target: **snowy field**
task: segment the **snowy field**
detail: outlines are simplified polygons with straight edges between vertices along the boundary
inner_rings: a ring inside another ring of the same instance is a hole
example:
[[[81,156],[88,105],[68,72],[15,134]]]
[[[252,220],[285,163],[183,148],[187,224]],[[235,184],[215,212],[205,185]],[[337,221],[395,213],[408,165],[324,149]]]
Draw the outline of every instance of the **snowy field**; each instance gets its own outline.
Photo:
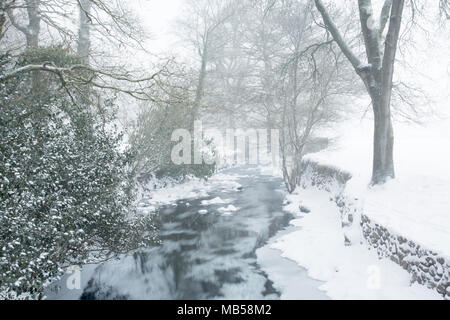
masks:
[[[405,124],[399,123],[395,124],[395,136],[394,159],[396,167],[396,179],[389,182],[382,186],[369,187],[372,153],[372,123],[368,120],[347,124],[345,132],[340,137],[336,145],[331,149],[316,154],[308,155],[310,159],[345,170],[352,174],[352,179],[348,182],[346,193],[359,199],[364,213],[375,221],[404,236],[440,254],[450,257],[450,146],[450,119],[441,119],[427,125]]]
[[[389,260],[380,260],[374,251],[369,251],[366,245],[356,244],[349,246],[344,246],[344,236],[342,231],[339,211],[334,202],[330,200],[330,193],[313,188],[307,189],[299,189],[293,194],[287,196],[285,210],[290,211],[298,217],[290,222],[294,227],[293,231],[282,234],[258,251],[258,257],[263,269],[275,283],[275,287],[283,292],[281,299],[301,299],[305,297],[305,291],[304,282],[297,281],[299,278],[293,278],[289,268],[279,266],[286,266],[286,262],[272,257],[267,250],[273,249],[281,251],[281,256],[295,262],[307,270],[307,275],[312,278],[324,282],[319,287],[330,299],[443,299],[438,293],[417,284],[410,285],[410,275],[398,265]],[[307,214],[300,213],[300,204],[312,211]],[[302,270],[295,270],[296,276],[302,278]],[[317,294],[314,299],[324,298]]]

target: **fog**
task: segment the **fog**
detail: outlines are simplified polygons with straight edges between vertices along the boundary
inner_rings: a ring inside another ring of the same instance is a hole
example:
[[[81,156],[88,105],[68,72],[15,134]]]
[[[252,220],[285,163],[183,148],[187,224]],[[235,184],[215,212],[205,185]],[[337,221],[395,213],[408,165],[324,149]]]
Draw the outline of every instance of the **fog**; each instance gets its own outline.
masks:
[[[82,298],[86,299],[239,298],[343,298],[350,291],[354,298],[449,298],[448,263],[433,271],[418,271],[414,263],[420,246],[410,246],[408,255],[397,256],[390,250],[404,242],[424,244],[428,252],[449,256],[450,124],[450,9],[448,1],[360,0],[4,0],[0,2],[0,270],[0,299]],[[363,275],[375,265],[383,276],[392,278],[392,286],[367,287]],[[100,281],[63,277],[65,271],[78,272],[88,264],[82,276]],[[66,281],[74,281],[58,295],[48,288]],[[290,276],[305,285],[301,291],[290,286]],[[376,248],[379,257],[390,257],[389,262],[368,254],[367,248]],[[309,250],[300,251],[295,242],[311,242]],[[381,225],[390,234],[374,241]],[[351,266],[344,257],[356,257]],[[405,285],[410,277],[417,286]],[[72,291],[75,282],[83,286]]]

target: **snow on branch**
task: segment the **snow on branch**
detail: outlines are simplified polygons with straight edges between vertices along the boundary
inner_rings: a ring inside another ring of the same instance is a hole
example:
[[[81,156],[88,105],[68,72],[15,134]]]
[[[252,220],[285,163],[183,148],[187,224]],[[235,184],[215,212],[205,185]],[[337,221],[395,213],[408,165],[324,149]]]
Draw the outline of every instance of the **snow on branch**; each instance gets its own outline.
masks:
[[[127,73],[119,73],[96,69],[86,65],[79,64],[68,67],[59,67],[50,62],[41,64],[31,64],[18,68],[0,76],[0,83],[10,80],[22,74],[37,71],[52,73],[58,76],[63,87],[67,87],[71,85],[90,85],[97,88],[111,90],[124,93],[140,100],[152,100],[149,91],[154,85],[158,76],[164,71],[165,67],[148,77],[140,78],[133,78]],[[125,82],[129,84],[134,84],[138,88],[125,88],[117,84],[109,84],[108,82]],[[103,77],[111,81],[102,81]]]

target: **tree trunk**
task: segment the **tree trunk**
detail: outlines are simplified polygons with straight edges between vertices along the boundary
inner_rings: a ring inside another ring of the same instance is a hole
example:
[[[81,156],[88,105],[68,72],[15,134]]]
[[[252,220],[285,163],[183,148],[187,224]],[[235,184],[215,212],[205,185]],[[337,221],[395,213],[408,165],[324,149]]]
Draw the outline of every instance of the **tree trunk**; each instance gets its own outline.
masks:
[[[39,44],[40,25],[41,19],[39,14],[39,10],[40,0],[27,0],[27,12],[29,20],[28,29],[26,34],[27,48],[38,48]]]
[[[196,95],[191,115],[192,119],[191,120],[191,129],[193,129],[194,123],[197,119],[204,92],[204,87],[206,75],[206,70],[207,66],[208,58],[207,44],[205,43],[202,51],[201,60],[201,65],[200,69],[198,82],[196,91]]]
[[[90,15],[91,5],[92,5],[90,0],[79,0],[79,15],[80,13],[79,21],[78,40],[77,53],[83,60],[84,64],[89,64],[90,46],[90,20],[89,13]]]
[[[40,0],[25,0],[25,5],[27,13],[28,19],[28,25],[22,25],[17,21],[13,11],[14,11],[14,6],[6,9],[6,11],[10,19],[11,24],[25,36],[27,48],[37,48],[39,44],[39,38],[41,17],[39,12]]]
[[[395,59],[400,31],[404,4],[404,0],[392,0],[392,4],[386,0],[382,10],[380,28],[374,30],[372,4],[370,0],[358,0],[361,26],[368,61],[368,65],[363,64],[353,52],[345,41],[321,0],[315,0],[315,4],[320,13],[327,28],[340,48],[364,83],[372,101],[374,116],[373,168],[371,185],[382,184],[395,176],[393,156],[394,138],[393,127],[390,107]],[[386,37],[384,54],[381,49],[380,38],[387,20],[387,14],[390,6],[389,29]]]
[[[41,18],[39,14],[39,10],[40,0],[27,0],[27,11],[29,22],[25,35],[27,44],[27,48],[37,49],[39,46],[39,42],[40,26]],[[38,70],[31,73],[32,91],[37,95],[41,94],[41,74]]]
[[[4,32],[3,33],[4,26],[6,22],[6,14],[2,7],[1,9],[0,7],[0,41],[3,38]]]
[[[393,150],[394,142],[393,127],[391,118],[389,105],[380,103],[382,101],[373,101],[374,121],[373,171],[372,172],[372,184],[383,184],[389,179],[395,178],[395,174],[393,158]]]
[[[373,161],[372,184],[383,184],[389,179],[395,178],[394,161],[393,156],[394,138],[392,121],[390,105],[391,105],[391,100],[393,79],[395,59],[400,31],[404,4],[404,0],[394,0],[392,4],[389,27],[385,43],[385,47],[381,71],[378,78],[378,88],[379,96],[376,96],[376,91],[372,95],[372,99],[375,119],[374,140],[374,156]]]

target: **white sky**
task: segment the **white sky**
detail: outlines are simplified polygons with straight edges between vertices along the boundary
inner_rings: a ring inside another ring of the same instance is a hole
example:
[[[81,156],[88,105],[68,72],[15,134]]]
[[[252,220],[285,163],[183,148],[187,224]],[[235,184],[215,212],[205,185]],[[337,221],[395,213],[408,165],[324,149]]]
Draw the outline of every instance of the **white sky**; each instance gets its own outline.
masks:
[[[143,25],[151,34],[150,50],[156,54],[160,53],[175,52],[181,44],[173,34],[175,21],[181,13],[181,11],[184,0],[134,0],[136,3],[136,8]]]

